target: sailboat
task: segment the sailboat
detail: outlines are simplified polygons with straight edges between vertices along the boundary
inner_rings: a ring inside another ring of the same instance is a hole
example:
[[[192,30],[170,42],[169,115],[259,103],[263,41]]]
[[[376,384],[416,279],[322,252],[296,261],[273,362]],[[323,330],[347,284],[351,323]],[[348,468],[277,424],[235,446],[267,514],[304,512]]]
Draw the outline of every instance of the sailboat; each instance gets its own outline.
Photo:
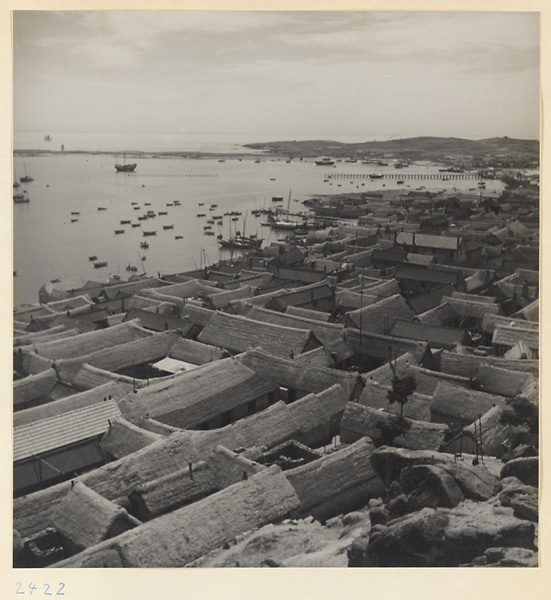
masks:
[[[300,224],[294,221],[289,218],[290,210],[291,190],[290,190],[288,199],[287,214],[286,218],[277,218],[270,220],[270,224],[273,229],[288,229],[292,230],[296,229]]]
[[[115,168],[117,172],[134,172],[136,168],[137,164],[136,163],[132,163],[126,164],[125,161],[125,154],[123,157],[123,164],[115,164]]]
[[[25,183],[34,181],[32,177],[28,175],[26,165],[26,163],[24,163],[25,174],[24,176],[20,178],[20,182]]]

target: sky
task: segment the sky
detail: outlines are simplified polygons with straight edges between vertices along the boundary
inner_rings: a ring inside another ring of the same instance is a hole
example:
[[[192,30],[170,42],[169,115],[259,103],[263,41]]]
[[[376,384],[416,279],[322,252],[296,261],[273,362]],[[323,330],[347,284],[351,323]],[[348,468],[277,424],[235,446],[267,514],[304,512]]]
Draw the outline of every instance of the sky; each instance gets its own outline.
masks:
[[[14,129],[27,131],[166,132],[273,135],[280,137],[348,135],[385,136],[449,136],[473,139],[500,136],[536,139],[539,135],[539,14],[526,12],[379,12],[69,11],[15,11],[13,21],[14,78]]]

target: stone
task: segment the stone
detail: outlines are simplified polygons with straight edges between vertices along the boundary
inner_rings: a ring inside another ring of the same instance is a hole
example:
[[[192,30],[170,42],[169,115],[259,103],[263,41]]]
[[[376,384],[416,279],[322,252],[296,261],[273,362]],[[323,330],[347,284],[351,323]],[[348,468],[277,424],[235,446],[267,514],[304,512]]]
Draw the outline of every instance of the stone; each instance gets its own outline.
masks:
[[[538,567],[538,554],[534,551],[519,547],[508,547],[506,548],[500,547],[498,548],[488,548],[483,555],[474,559],[471,564],[461,565],[467,567],[474,566],[509,567]]]
[[[377,566],[399,567],[412,566],[448,567],[468,564],[483,556],[487,548],[498,547],[521,548],[536,552],[534,544],[535,528],[533,523],[515,517],[511,508],[497,507],[491,502],[479,503],[468,500],[453,508],[425,508],[420,511],[388,522],[386,526],[378,526],[371,530],[366,552],[366,560]]]
[[[390,501],[387,505],[388,510],[392,517],[399,517],[411,512],[410,504],[406,495],[402,493],[402,494]]]
[[[348,563],[348,567],[365,567],[374,566],[367,555],[367,549],[369,542],[369,537],[364,536],[354,539],[347,552]]]
[[[502,490],[499,494],[498,499],[503,506],[511,507],[514,500],[521,498],[528,498],[537,504],[538,496],[538,490],[533,486],[523,484],[520,480],[515,477],[508,477],[502,480]]]
[[[533,457],[538,456],[538,451],[533,445],[527,444],[520,444],[514,448],[511,452],[511,459],[525,457]]]
[[[385,524],[389,520],[390,516],[389,510],[385,506],[373,507],[369,512],[369,516],[370,520],[372,526],[379,524]]]
[[[411,450],[386,446],[382,446],[371,454],[371,463],[376,473],[388,489],[392,482],[399,479],[400,473],[403,468],[425,464],[431,464],[452,463],[452,455],[424,450]]]
[[[521,519],[525,519],[534,522],[538,522],[538,505],[537,498],[526,496],[521,496],[513,499],[511,504],[514,511],[515,516]]]
[[[400,485],[397,481],[393,481],[390,485],[387,491],[387,498],[389,501],[394,499],[403,494],[403,491]]]
[[[418,465],[403,469],[400,476],[400,483],[405,492],[410,494],[408,499],[412,510],[419,510],[425,507],[453,507],[463,500],[463,494],[453,478],[442,468],[431,465]]]
[[[501,470],[501,478],[512,476],[514,476],[527,485],[538,486],[539,478],[539,461],[538,457],[523,457],[519,458],[513,459],[506,463]]]
[[[500,482],[499,478],[491,474],[486,467],[482,464],[475,466],[463,463],[440,464],[440,467],[452,476],[466,498],[483,501],[487,500],[496,494],[500,488]]]

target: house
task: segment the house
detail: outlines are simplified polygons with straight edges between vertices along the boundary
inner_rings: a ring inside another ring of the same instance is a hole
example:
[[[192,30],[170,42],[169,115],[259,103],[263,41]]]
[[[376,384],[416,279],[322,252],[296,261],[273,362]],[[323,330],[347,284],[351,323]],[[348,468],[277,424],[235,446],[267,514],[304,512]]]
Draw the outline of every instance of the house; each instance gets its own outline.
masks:
[[[440,367],[442,372],[475,378],[477,375],[482,364],[486,364],[505,369],[532,373],[537,375],[539,368],[539,361],[532,359],[510,359],[499,357],[468,354],[460,354],[453,352],[443,351],[440,357]]]
[[[452,349],[458,344],[470,345],[470,338],[468,334],[465,330],[426,324],[418,322],[397,319],[391,329],[390,335],[396,337],[428,342],[432,348]]]
[[[264,305],[266,308],[274,310],[285,311],[287,306],[292,306],[311,309],[326,312],[333,310],[335,305],[334,288],[326,281],[324,280],[319,282],[288,290],[284,293],[275,295]]]
[[[539,350],[539,331],[532,328],[512,327],[504,325],[496,325],[492,339],[492,345],[497,356],[503,356],[508,350],[512,348],[520,342],[524,343],[530,351],[531,356],[526,358],[538,358]]]
[[[409,265],[402,265],[396,271],[394,276],[399,285],[400,289],[407,297],[425,293],[427,292],[446,285],[453,285],[456,290],[463,291],[465,288],[464,278],[460,272],[440,269],[436,267],[425,267]]]
[[[51,519],[51,524],[62,537],[64,545],[70,554],[75,554],[85,549],[96,545],[108,539],[113,538],[141,524],[137,519],[128,514],[125,509],[104,498],[80,482],[76,482],[56,508]]]
[[[460,236],[453,236],[433,235],[424,233],[406,232],[398,232],[395,237],[395,244],[401,246],[409,252],[424,254],[429,254],[434,257],[437,263],[444,264],[461,264],[466,262],[466,241]]]
[[[391,385],[381,384],[375,381],[366,380],[365,388],[360,398],[357,403],[389,414],[398,415],[401,413],[401,407],[398,403],[389,404],[388,393],[391,389]],[[406,418],[421,421],[428,422],[432,419],[430,410],[432,402],[432,397],[415,392],[409,396],[408,400],[403,409],[403,414]]]
[[[51,401],[50,395],[53,391],[57,384],[56,372],[52,369],[48,369],[39,373],[25,377],[14,382],[13,389],[13,397],[14,411],[30,408]]]
[[[176,317],[155,312],[148,310],[133,308],[125,315],[123,322],[137,320],[144,329],[158,332],[170,330],[180,330],[183,336],[187,336],[195,325],[190,321],[181,319]]]
[[[458,387],[441,381],[435,390],[431,407],[431,421],[435,423],[446,423],[453,430],[459,430],[469,425],[495,406],[503,408],[507,405],[504,397],[496,395]]]
[[[209,321],[197,338],[199,342],[226,349],[232,353],[242,352],[252,347],[261,347],[268,352],[281,356],[297,355],[309,351],[322,345],[318,338],[314,335],[311,329],[304,328],[298,329],[251,320],[245,317],[218,312],[214,312]]]
[[[250,369],[240,362],[231,358],[213,362],[138,390],[118,402],[124,416],[130,421],[136,423],[143,417],[150,418],[172,426],[186,429],[211,429],[223,426],[265,408],[275,401],[276,385],[259,377]]]
[[[347,313],[338,320],[350,327],[354,327],[363,331],[384,334],[389,334],[395,321],[399,319],[409,320],[416,315],[401,295],[397,294],[384,299],[378,302]]]

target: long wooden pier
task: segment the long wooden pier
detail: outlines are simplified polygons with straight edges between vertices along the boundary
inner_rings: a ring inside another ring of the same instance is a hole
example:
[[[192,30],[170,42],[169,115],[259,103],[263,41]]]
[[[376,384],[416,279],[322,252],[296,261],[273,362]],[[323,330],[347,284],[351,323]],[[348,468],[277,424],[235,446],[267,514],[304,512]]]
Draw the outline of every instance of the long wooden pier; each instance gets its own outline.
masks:
[[[324,175],[326,179],[383,179],[406,180],[476,180],[480,178],[479,174],[475,172],[455,173],[405,173],[383,173],[373,176],[373,174],[365,173],[346,174],[342,173],[333,173]]]

